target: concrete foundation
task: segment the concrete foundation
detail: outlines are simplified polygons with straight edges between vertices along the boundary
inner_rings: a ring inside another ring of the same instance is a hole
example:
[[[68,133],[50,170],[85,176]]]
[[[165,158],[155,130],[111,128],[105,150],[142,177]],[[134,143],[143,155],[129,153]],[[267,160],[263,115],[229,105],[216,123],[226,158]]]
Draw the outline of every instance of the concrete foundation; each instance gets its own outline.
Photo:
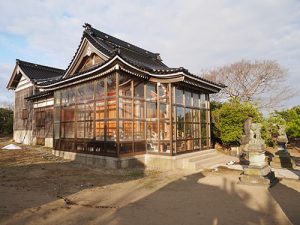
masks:
[[[30,145],[34,144],[33,139],[32,130],[14,130],[14,132],[13,137],[15,142],[18,143],[27,144],[25,145]]]
[[[53,138],[45,138],[45,147],[52,148],[53,148]]]
[[[75,160],[83,164],[99,167],[106,168],[112,168],[116,169],[125,168],[143,168],[159,170],[186,169],[186,163],[189,158],[197,156],[199,154],[203,154],[204,151],[191,153],[175,156],[168,156],[145,154],[136,156],[128,157],[118,158],[103,156],[85,154],[63,151],[56,150],[52,150],[52,154],[57,156],[65,158],[63,159]],[[210,149],[206,151],[211,151]]]

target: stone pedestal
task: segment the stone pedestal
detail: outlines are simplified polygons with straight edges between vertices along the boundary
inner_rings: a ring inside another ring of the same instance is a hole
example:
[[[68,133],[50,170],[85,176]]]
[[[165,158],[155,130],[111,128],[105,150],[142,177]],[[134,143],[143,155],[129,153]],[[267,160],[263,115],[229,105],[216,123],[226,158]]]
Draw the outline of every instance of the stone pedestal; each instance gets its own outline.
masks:
[[[275,168],[283,168],[292,169],[296,166],[294,161],[292,159],[288,151],[284,150],[280,150],[276,152],[274,157],[273,157],[271,162],[270,163],[271,166]]]
[[[239,178],[239,183],[242,184],[255,185],[272,186],[277,183],[278,179],[276,178],[274,173],[265,161],[265,156],[264,151],[255,152],[253,152],[255,151],[249,152],[249,158],[250,164],[248,168],[245,168]]]

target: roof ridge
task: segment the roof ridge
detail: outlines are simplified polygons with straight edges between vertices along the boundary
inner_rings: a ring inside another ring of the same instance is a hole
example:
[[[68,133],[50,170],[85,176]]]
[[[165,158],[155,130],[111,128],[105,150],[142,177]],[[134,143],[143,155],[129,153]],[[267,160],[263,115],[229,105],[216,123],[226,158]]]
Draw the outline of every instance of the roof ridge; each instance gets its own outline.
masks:
[[[96,29],[90,25],[86,23],[84,32],[86,32],[90,34],[92,36],[96,35],[97,36],[105,41],[106,41],[114,45],[122,47],[140,54],[142,54],[149,57],[157,59],[160,55],[159,53],[155,53],[137,46],[128,42],[122,40],[118,38],[101,31]]]
[[[48,70],[53,70],[51,71],[55,70],[54,71],[62,72],[66,71],[63,69],[57,68],[44,65],[39,64],[26,61],[18,59],[16,59],[17,64],[21,64],[33,67],[40,67],[41,69]]]

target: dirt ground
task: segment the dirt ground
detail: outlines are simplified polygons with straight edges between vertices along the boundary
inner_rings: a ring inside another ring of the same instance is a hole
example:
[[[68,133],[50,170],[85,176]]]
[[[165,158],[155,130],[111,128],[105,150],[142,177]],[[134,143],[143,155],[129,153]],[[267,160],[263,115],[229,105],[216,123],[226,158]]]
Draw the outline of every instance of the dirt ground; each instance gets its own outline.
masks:
[[[23,146],[23,150],[0,150],[0,224],[19,225],[32,224],[36,225],[73,224],[110,224],[133,224],[194,225],[248,224],[277,225],[300,224],[300,181],[284,179],[275,186],[269,189],[264,187],[241,185],[237,184],[240,172],[226,169],[211,170],[194,173],[179,171],[162,172],[138,170],[107,170],[88,167],[52,156],[49,150],[35,147],[27,147]],[[7,140],[0,140],[0,147],[8,144]]]

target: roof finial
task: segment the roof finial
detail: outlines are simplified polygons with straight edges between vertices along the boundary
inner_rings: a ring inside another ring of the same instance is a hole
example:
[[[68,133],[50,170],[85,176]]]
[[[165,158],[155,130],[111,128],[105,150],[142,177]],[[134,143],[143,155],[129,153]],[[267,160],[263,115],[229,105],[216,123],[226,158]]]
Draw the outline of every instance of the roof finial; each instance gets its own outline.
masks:
[[[84,23],[83,28],[85,28],[85,30],[89,30],[93,27],[88,23]]]

